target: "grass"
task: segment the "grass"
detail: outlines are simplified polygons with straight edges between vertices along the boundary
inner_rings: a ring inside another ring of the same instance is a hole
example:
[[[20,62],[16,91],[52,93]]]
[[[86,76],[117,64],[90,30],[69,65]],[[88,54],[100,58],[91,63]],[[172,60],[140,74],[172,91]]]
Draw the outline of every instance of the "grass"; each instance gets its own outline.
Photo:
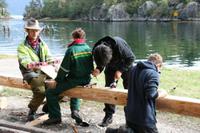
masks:
[[[200,99],[200,70],[187,70],[171,68],[163,68],[162,72],[161,70],[160,80],[160,84],[159,89],[161,89],[165,90],[171,95],[187,97],[192,98],[196,98]],[[102,73],[97,79],[95,78],[92,79],[92,82],[97,82],[99,86],[104,86],[105,82],[104,81],[104,74]],[[123,80],[120,80],[118,86],[118,88],[123,88],[122,81]]]
[[[168,91],[169,94],[172,95],[188,97],[192,98],[196,98],[200,99],[200,71],[198,70],[186,70],[174,69],[170,69],[164,68],[161,75],[161,79],[160,88]]]

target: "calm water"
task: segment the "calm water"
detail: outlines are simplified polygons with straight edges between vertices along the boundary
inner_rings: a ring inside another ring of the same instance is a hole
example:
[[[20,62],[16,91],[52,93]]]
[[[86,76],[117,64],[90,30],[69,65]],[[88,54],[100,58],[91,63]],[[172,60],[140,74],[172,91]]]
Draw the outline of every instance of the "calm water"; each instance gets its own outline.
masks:
[[[48,27],[48,30],[44,30],[41,35],[44,41],[45,40],[54,56],[62,56],[65,52],[66,48],[66,44],[71,41],[70,35],[71,31],[78,27],[82,27],[86,31],[87,37],[87,42],[92,46],[96,41],[102,37],[107,35],[114,36],[120,36],[124,38],[129,44],[134,52],[138,60],[142,60],[146,58],[150,53],[159,52],[164,58],[167,66],[196,67],[200,67],[200,22],[176,22],[166,23],[144,22],[81,22],[41,22],[42,27]],[[0,54],[16,54],[16,49],[19,43],[23,40],[26,35],[23,28],[25,22],[21,20],[12,20],[6,21],[0,20]],[[3,32],[3,26],[6,26],[10,28],[10,32]]]

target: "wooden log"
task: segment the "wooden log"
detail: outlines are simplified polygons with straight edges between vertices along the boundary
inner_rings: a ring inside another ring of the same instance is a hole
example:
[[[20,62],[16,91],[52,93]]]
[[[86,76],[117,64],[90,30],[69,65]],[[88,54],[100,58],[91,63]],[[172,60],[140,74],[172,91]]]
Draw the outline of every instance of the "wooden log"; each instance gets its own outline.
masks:
[[[170,96],[166,96],[165,98],[160,98],[162,99],[157,100],[157,107],[159,110],[181,114],[193,116],[200,117],[200,100],[198,99],[188,98],[184,97],[172,96],[168,95]]]
[[[85,87],[77,87],[75,88],[74,88],[64,92],[62,95],[65,96],[73,97],[88,100],[100,102],[113,104],[118,105],[125,105],[127,101],[126,102],[127,96],[127,92],[126,90],[118,89],[110,89],[103,87],[102,88],[96,87],[91,88]]]
[[[3,131],[4,130],[6,130],[6,132],[9,133],[16,133],[17,131],[21,131],[22,133],[22,131],[30,133],[53,133],[52,131],[45,129],[46,130],[38,128],[34,127],[32,127],[28,126],[15,123],[6,121],[4,120],[0,120],[0,127],[4,127]],[[10,129],[14,129],[12,130],[7,130],[5,128]],[[12,132],[13,131],[15,132]]]
[[[31,133],[29,132],[23,131],[15,129],[4,127],[0,126],[0,133]]]
[[[114,89],[110,89],[103,87],[99,88],[101,87],[76,87],[74,88],[73,88],[64,92],[62,95],[68,96],[70,97],[79,98],[87,100],[91,100],[94,101],[107,103],[119,105],[125,105],[126,103],[127,94],[127,90]],[[30,90],[30,86],[26,83],[24,83],[22,79],[14,77],[12,77],[0,76],[0,85],[11,87],[13,87],[21,89],[26,89]]]
[[[30,89],[30,86],[26,83],[20,78],[13,77],[1,76],[0,77],[0,85],[5,86],[17,88],[28,89]]]
[[[42,123],[49,118],[48,115],[49,114],[45,114],[41,116],[32,121],[26,123],[25,126],[29,127],[30,126],[34,126],[38,125]]]
[[[66,96],[73,97],[81,98],[86,100],[90,100],[94,101],[107,103],[119,105],[126,105],[127,96],[127,92],[126,90],[112,89],[108,89],[104,87],[97,87],[93,88],[87,87],[75,87],[61,94]],[[166,97],[158,99],[156,105],[157,103],[157,109],[164,111],[172,112],[180,114],[188,115],[198,117],[200,117],[200,100],[198,99],[187,98],[183,97],[173,96],[166,96]],[[21,88],[26,89],[30,89],[29,85],[23,83],[22,79],[13,77],[0,76],[0,85],[2,85],[10,87]]]

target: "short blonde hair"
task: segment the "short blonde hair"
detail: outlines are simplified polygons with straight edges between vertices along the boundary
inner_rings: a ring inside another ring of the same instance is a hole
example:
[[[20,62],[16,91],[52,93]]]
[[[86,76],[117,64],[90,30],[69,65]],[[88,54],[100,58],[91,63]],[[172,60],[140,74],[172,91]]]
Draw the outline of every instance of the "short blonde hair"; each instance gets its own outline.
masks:
[[[82,28],[78,28],[73,31],[72,32],[72,37],[75,39],[84,39],[85,37],[85,32]]]
[[[156,65],[158,65],[162,66],[163,64],[163,59],[161,55],[157,53],[156,53],[149,55],[148,60],[148,61],[152,62]]]

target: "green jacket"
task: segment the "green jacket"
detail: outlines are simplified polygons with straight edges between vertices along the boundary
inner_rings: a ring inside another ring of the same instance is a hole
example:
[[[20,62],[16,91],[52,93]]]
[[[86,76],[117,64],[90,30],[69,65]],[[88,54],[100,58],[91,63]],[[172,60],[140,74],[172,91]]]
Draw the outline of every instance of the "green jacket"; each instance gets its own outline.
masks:
[[[43,62],[51,60],[51,56],[50,52],[46,43],[40,39],[40,43],[39,45],[40,47],[39,54],[40,52],[39,56],[37,55],[35,50],[29,45],[27,40],[25,38],[25,41],[18,46],[17,50],[17,54],[19,65],[19,67],[20,69],[24,79],[27,80],[31,78],[39,76],[38,75],[38,73],[33,71],[33,70],[27,68],[27,65],[34,62]]]
[[[68,48],[66,52],[57,75],[56,79],[54,79],[58,82],[62,82],[65,81],[69,79],[76,80],[80,81],[80,82],[84,80],[90,80],[90,75],[93,69],[93,62],[91,50],[89,46],[85,43],[81,43],[83,44],[74,44]]]

